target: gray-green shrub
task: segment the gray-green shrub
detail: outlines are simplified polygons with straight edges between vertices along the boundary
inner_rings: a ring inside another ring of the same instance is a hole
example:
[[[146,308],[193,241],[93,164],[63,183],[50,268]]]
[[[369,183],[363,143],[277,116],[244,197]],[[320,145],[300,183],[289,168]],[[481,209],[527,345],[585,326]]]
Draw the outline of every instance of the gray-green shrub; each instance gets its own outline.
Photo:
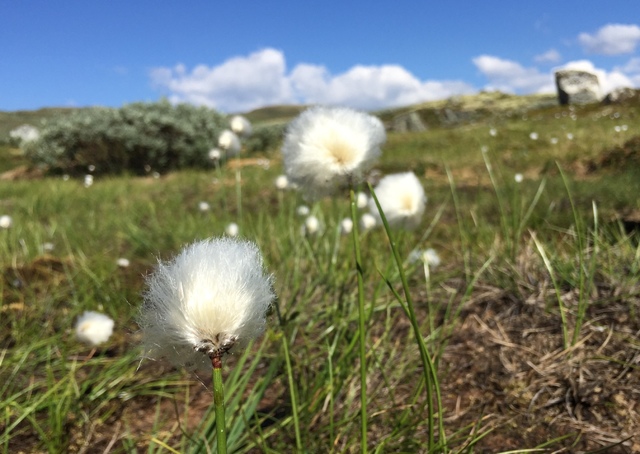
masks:
[[[217,145],[218,134],[227,127],[228,120],[225,116],[211,109],[184,104],[174,105],[165,100],[155,103],[133,103],[118,109],[108,108],[98,108],[82,109],[46,122],[40,130],[41,134],[39,140],[24,145],[25,155],[36,165],[47,165],[51,170],[69,173],[82,173],[90,165],[95,166],[97,173],[118,173],[126,171],[142,174],[151,170],[161,172],[180,168],[209,166],[208,150]]]

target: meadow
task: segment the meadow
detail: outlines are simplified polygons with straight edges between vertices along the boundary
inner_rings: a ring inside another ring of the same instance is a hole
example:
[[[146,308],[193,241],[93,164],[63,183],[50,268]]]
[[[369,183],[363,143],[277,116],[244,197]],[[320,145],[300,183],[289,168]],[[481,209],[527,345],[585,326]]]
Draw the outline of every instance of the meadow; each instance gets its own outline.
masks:
[[[411,170],[418,175],[429,200],[419,229],[393,231],[392,242],[382,227],[360,233],[366,316],[366,442],[370,452],[640,452],[640,187],[640,105],[538,106],[524,97],[514,108],[474,110],[457,124],[431,124],[425,132],[390,133],[370,178],[373,183],[383,175]],[[214,452],[215,430],[211,378],[175,369],[163,361],[141,360],[140,335],[136,320],[146,277],[161,259],[171,259],[186,243],[223,234],[231,222],[239,224],[240,237],[256,241],[274,278],[277,298],[264,336],[243,353],[230,356],[224,362],[229,452],[362,452],[358,287],[351,237],[340,234],[340,222],[351,212],[348,195],[308,203],[297,191],[277,189],[273,181],[284,171],[279,148],[233,159],[217,170],[185,170],[154,176],[98,175],[90,188],[80,179],[13,170],[26,163],[17,148],[0,144],[0,171],[10,171],[0,181],[0,215],[11,215],[12,227],[0,230],[0,453],[99,453],[161,453]],[[108,342],[92,349],[75,339],[75,319],[88,309],[103,312],[115,320],[115,332]],[[297,209],[304,203],[323,226],[318,235],[304,235]],[[427,268],[408,259],[412,251],[434,248],[442,262]],[[427,380],[421,361],[421,346],[425,346],[437,380]],[[269,123],[271,117],[263,111],[253,121]],[[129,259],[129,266],[118,266],[119,258]],[[384,121],[394,112],[382,112]]]

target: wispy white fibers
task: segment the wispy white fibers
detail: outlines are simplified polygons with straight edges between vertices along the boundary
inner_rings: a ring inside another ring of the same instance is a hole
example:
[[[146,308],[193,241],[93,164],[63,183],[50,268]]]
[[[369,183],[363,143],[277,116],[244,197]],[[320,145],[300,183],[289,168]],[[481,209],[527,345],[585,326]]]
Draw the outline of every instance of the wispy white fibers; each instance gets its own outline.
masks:
[[[139,323],[143,331],[143,339],[147,357],[168,359],[175,365],[195,369],[211,367],[210,355],[218,353],[223,354],[229,350],[244,347],[250,341],[261,335],[265,328],[267,311],[275,296],[272,289],[272,277],[264,273],[262,256],[254,243],[230,238],[219,238],[197,242],[187,247],[170,262],[161,262],[147,281],[148,288],[144,295],[144,301],[139,318]]]
[[[249,137],[252,133],[252,127],[250,122],[246,118],[242,116],[237,115],[231,118],[230,124],[231,130],[238,135],[244,137]]]
[[[291,122],[287,130],[282,148],[285,169],[290,181],[297,184],[308,197],[318,197],[331,194],[339,187],[355,183],[361,180],[365,171],[369,169],[381,152],[380,148],[386,138],[384,128],[380,120],[370,115],[345,108],[314,107],[305,111]]]
[[[423,188],[416,175],[412,172],[401,173],[388,175],[381,179],[375,189],[375,193],[380,203],[381,207],[390,226],[411,229],[416,228],[419,224],[425,209],[427,198]],[[382,222],[375,202],[372,197],[369,203],[371,213],[380,224]]]
[[[218,146],[224,150],[227,158],[232,157],[238,156],[240,154],[241,146],[240,140],[236,134],[230,130],[224,130],[220,135],[218,139]]]
[[[76,334],[79,340],[90,345],[95,346],[107,341],[113,332],[114,322],[111,318],[106,315],[97,312],[89,311],[85,311],[78,319],[76,325]]]

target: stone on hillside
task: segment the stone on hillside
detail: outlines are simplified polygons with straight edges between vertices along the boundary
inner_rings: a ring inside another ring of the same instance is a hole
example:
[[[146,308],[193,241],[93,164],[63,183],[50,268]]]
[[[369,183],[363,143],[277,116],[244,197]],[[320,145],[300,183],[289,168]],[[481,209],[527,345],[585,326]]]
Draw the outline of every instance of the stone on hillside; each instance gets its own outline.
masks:
[[[603,103],[608,104],[613,104],[622,103],[627,101],[638,97],[638,91],[632,88],[626,87],[620,87],[613,90],[608,94],[607,94],[603,100]]]
[[[555,79],[559,102],[561,105],[574,104],[585,104],[598,102],[602,99],[601,91],[597,75],[591,72],[581,70],[563,69],[555,72]]]
[[[396,132],[405,132],[424,131],[427,129],[417,112],[411,112],[398,115],[393,119],[392,130]]]

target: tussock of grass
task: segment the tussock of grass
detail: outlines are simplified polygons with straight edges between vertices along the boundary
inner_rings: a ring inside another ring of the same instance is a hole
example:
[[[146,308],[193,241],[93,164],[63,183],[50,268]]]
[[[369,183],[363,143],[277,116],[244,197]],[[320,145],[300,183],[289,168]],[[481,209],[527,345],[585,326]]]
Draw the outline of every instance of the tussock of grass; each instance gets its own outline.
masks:
[[[639,409],[640,252],[638,231],[619,220],[626,213],[640,210],[638,168],[604,164],[611,150],[628,150],[638,123],[637,106],[540,107],[517,115],[499,114],[459,127],[434,127],[418,134],[391,134],[377,170],[383,173],[412,169],[420,176],[429,198],[426,217],[418,231],[393,233],[415,314],[409,318],[401,277],[386,234],[380,229],[360,234],[366,340],[367,441],[372,452],[425,452],[431,439],[434,453],[446,451],[439,430],[445,432],[448,452],[496,452],[521,449],[592,450],[612,445],[610,453],[638,450]],[[139,361],[136,315],[144,276],[156,264],[156,257],[169,258],[187,242],[223,233],[227,223],[238,221],[235,168],[222,168],[219,172],[190,170],[154,178],[98,177],[92,187],[84,188],[81,181],[56,178],[0,180],[0,213],[12,215],[13,227],[0,230],[0,452],[201,452],[215,440],[210,378],[192,376],[152,361]],[[325,200],[310,206],[325,228],[319,237],[302,237],[296,207],[304,202],[295,192],[278,193],[272,182],[282,172],[278,154],[271,152],[270,166],[242,165],[242,236],[256,240],[275,278],[279,307],[264,338],[245,353],[224,362],[230,452],[289,452],[298,441],[307,452],[356,452],[361,440],[358,284],[351,238],[338,235],[339,222],[349,215],[349,199]],[[73,329],[76,317],[86,310],[100,310],[116,320],[114,337],[94,350],[77,343]],[[428,273],[405,259],[413,248],[435,247],[444,262]],[[435,369],[435,377],[425,374],[415,326]],[[132,261],[128,269],[116,266],[120,256]],[[614,132],[613,125],[628,124],[627,132]],[[199,201],[209,202],[210,211],[198,211]],[[523,173],[523,183],[514,182],[514,173]],[[47,241],[54,244],[52,252],[42,249]],[[528,137],[533,130],[540,135],[536,142]],[[429,403],[426,389],[435,390]]]

